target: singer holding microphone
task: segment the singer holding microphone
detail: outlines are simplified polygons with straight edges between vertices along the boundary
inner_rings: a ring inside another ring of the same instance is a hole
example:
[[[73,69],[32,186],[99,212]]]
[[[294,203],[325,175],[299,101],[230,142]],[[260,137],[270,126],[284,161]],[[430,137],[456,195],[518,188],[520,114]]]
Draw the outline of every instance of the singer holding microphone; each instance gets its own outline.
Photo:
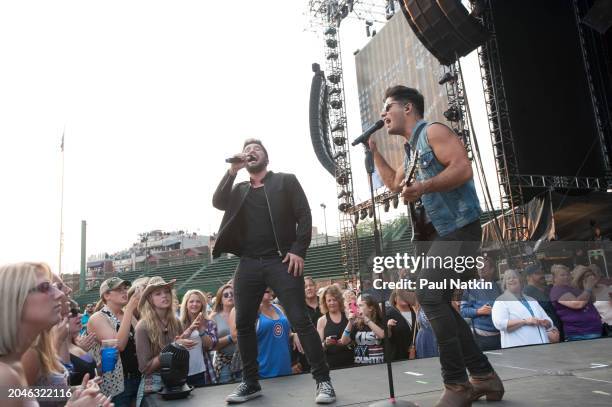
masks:
[[[431,242],[426,256],[476,257],[480,244],[482,234],[479,218],[481,211],[473,180],[472,168],[464,146],[454,132],[444,124],[424,121],[424,97],[415,89],[399,85],[386,89],[383,109],[381,116],[389,134],[405,137],[406,158],[403,165],[398,168],[391,168],[379,151],[374,140],[370,138],[368,142],[373,154],[376,167],[385,185],[394,192],[401,192],[405,201],[413,202],[421,199],[430,228],[436,231],[428,237]],[[441,290],[424,288],[417,290],[417,297],[434,331],[438,342],[444,387],[444,392],[435,407],[462,407],[471,406],[473,400],[486,395],[488,401],[500,400],[504,392],[503,384],[476,343],[469,326],[451,304],[452,289]],[[462,276],[454,270],[446,268],[422,268],[417,277],[438,282]],[[415,182],[404,186],[404,177],[415,151],[419,152]],[[466,368],[470,373],[469,381]]]
[[[247,139],[244,143],[242,152],[226,160],[231,166],[222,179],[213,196],[213,206],[225,212],[222,220],[213,252],[215,258],[224,253],[231,253],[241,258],[234,276],[234,286],[237,338],[238,345],[243,365],[243,380],[225,400],[229,403],[241,403],[261,395],[261,388],[258,381],[257,342],[255,327],[259,306],[267,286],[275,292],[284,308],[291,325],[296,332],[312,370],[312,374],[316,382],[316,403],[327,404],[335,401],[335,393],[329,377],[329,370],[317,331],[307,316],[303,275],[304,259],[311,240],[311,215],[307,197],[294,174],[268,172],[268,153],[260,140]],[[237,174],[244,167],[249,174],[250,180],[233,185]]]

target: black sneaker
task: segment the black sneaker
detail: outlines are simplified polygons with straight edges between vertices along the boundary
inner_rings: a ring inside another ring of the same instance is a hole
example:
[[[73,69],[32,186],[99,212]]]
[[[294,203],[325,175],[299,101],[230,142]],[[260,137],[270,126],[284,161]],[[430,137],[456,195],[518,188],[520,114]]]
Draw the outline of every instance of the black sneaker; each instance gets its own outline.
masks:
[[[226,397],[225,401],[228,403],[242,403],[257,397],[261,395],[261,386],[256,382],[252,384],[245,382],[241,382],[233,392]]]
[[[322,381],[317,383],[316,397],[315,400],[317,404],[329,404],[335,402],[336,398],[335,396],[335,392],[330,380]]]

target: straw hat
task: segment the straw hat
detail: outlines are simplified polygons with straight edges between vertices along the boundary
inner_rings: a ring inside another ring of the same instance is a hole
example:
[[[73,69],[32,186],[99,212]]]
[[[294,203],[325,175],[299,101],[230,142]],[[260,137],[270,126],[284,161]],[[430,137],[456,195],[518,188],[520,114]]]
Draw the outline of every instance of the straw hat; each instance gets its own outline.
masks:
[[[165,281],[162,277],[158,276],[153,276],[155,277],[151,277],[148,283],[144,289],[141,296],[138,307],[140,308],[144,304],[148,297],[153,291],[157,289],[166,287],[172,289],[177,279],[173,279],[168,282]]]
[[[128,291],[128,299],[129,299],[133,296],[136,291],[136,290],[141,288],[144,289],[148,283],[150,279],[150,277],[142,277],[133,281],[131,286]]]
[[[573,270],[572,274],[573,278],[572,285],[575,287],[579,287],[579,284],[582,285],[582,281],[584,277],[585,274],[588,273],[595,274],[589,267],[581,265],[579,265]]]

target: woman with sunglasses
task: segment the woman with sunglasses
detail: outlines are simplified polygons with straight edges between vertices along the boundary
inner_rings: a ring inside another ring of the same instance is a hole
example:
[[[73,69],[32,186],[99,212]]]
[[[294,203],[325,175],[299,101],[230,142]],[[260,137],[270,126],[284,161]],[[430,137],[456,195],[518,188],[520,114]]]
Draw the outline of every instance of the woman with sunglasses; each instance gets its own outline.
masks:
[[[47,332],[61,320],[61,311],[64,294],[51,282],[52,274],[47,265],[40,263],[21,263],[0,266],[0,329],[0,386],[28,391],[28,380],[26,376],[26,370],[22,361],[26,352],[39,340],[42,333]],[[110,407],[110,401],[98,392],[94,382],[88,382],[86,377],[81,387],[75,389],[67,403],[67,407],[97,406]],[[22,397],[3,399],[2,407],[32,407],[40,405],[34,400]],[[60,404],[66,403],[65,399]]]
[[[231,335],[230,328],[230,314],[234,306],[234,291],[231,285],[226,284],[220,287],[217,292],[214,302],[214,309],[209,318],[216,323],[218,341],[214,349],[216,351],[213,363],[218,382],[223,384],[237,381],[241,379],[241,371],[237,369],[231,370],[233,356],[236,351],[236,345]]]
[[[134,336],[136,320],[134,314],[140,297],[138,291],[128,302],[128,291],[130,283],[117,277],[113,277],[104,281],[100,286],[100,299],[96,306],[97,311],[90,318],[88,324],[88,331],[96,336],[96,340],[92,352],[97,363],[101,364],[101,345],[104,340],[117,340],[116,347],[120,357],[115,364],[115,368],[110,372],[103,372],[102,392],[108,396],[112,397],[116,407],[129,407],[135,402],[141,378],[136,355],[135,337]]]
[[[68,348],[70,363],[73,367],[70,370],[70,385],[75,386],[81,383],[85,374],[89,374],[90,379],[96,376],[96,363],[92,356],[80,346],[87,346],[90,342],[93,347],[93,341],[95,338],[92,334],[88,334],[85,338],[89,338],[79,342],[80,333],[82,328],[81,315],[77,304],[73,302],[72,307],[68,316],[69,326],[69,340]]]
[[[187,328],[181,337],[190,339],[195,342],[195,346],[189,350],[189,367],[187,383],[196,387],[202,387],[206,385],[216,383],[217,381],[209,351],[217,344],[217,327],[215,322],[205,317],[207,300],[204,294],[199,290],[189,290],[184,294],[180,309],[180,319],[183,326]]]

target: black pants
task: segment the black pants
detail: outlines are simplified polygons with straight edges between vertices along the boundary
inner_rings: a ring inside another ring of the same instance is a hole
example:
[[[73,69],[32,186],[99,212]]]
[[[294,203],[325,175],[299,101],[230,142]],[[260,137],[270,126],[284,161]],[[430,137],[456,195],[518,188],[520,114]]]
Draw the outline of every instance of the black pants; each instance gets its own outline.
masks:
[[[466,366],[471,375],[483,375],[489,373],[493,370],[487,358],[478,347],[469,326],[451,304],[453,290],[450,286],[450,279],[467,280],[463,277],[472,271],[466,270],[461,274],[452,269],[439,267],[437,263],[435,267],[421,269],[417,283],[417,298],[427,317],[435,333],[438,343],[443,379],[445,383],[462,383],[468,380]],[[476,221],[444,237],[434,236],[433,240],[416,247],[421,249],[417,254],[421,254],[422,247],[429,247],[426,253],[429,258],[436,256],[456,258],[466,256],[477,257],[480,244],[482,231],[480,224]],[[432,289],[420,286],[419,282],[425,279],[432,282],[441,282],[446,281],[446,289]]]
[[[477,344],[479,348],[483,351],[489,351],[501,349],[501,343],[500,339],[501,335],[485,336],[479,335],[475,333],[474,336]]]
[[[257,259],[242,257],[234,276],[234,286],[238,343],[243,365],[243,379],[248,382],[258,381],[257,342],[255,326],[260,303],[266,287],[271,287],[279,300],[293,329],[297,333],[311,368],[313,377],[317,382],[329,380],[329,368],[326,362],[319,335],[307,314],[306,308],[303,276],[295,277],[287,273],[288,263],[282,263],[280,258],[266,259]]]

